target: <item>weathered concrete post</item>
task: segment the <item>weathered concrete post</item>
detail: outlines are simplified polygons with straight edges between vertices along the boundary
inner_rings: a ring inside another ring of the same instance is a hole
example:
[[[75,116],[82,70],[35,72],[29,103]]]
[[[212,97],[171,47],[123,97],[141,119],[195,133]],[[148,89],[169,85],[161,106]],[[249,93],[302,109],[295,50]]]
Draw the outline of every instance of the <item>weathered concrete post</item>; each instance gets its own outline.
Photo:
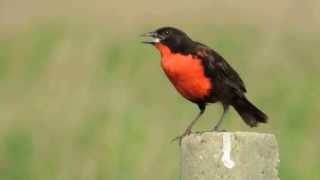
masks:
[[[277,168],[279,161],[278,146],[274,135],[270,134],[266,134],[245,132],[220,132],[218,133],[209,132],[201,134],[192,134],[186,137],[182,140],[181,151],[181,172],[182,180],[279,180],[278,175]]]

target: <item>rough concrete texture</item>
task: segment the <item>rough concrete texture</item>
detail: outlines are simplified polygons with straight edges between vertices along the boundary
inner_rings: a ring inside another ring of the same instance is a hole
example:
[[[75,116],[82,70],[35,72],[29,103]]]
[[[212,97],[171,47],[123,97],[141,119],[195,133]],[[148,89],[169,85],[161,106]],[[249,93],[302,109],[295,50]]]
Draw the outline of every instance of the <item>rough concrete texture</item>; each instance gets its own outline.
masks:
[[[275,136],[271,134],[266,134],[246,132],[220,132],[218,133],[209,132],[201,134],[192,134],[186,137],[182,140],[181,151],[181,172],[182,180],[279,180],[278,175],[277,168],[279,161],[278,147]],[[234,166],[227,161],[223,161],[222,158],[228,156],[228,136],[230,140],[230,159],[234,164]]]

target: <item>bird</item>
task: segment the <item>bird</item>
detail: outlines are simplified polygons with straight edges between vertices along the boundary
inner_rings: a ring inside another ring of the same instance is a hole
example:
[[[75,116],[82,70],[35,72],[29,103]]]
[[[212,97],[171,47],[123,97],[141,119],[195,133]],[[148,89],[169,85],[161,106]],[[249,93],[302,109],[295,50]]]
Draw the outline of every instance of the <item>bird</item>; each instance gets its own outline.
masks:
[[[249,127],[255,127],[260,123],[266,123],[268,118],[266,114],[260,110],[252,103],[248,99],[245,95],[247,90],[243,81],[237,72],[218,52],[206,45],[199,42],[195,41],[184,32],[176,27],[160,27],[154,31],[149,32],[142,35],[146,39],[141,43],[153,45],[160,53],[161,59],[161,67],[168,78],[176,89],[184,98],[197,105],[199,112],[196,116],[190,123],[182,134],[172,140],[178,140],[181,145],[182,138],[191,134],[192,128],[204,113],[207,105],[215,103],[221,103],[223,108],[222,114],[211,130],[214,131],[221,131],[220,126],[231,105]]]

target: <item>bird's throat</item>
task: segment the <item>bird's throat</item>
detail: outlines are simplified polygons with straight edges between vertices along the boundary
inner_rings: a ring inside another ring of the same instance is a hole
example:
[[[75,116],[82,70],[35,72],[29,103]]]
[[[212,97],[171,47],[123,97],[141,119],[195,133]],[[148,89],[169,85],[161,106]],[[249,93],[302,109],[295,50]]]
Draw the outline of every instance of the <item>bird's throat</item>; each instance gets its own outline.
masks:
[[[166,57],[171,55],[172,53],[169,47],[161,43],[156,43],[155,46],[159,51],[162,57]]]

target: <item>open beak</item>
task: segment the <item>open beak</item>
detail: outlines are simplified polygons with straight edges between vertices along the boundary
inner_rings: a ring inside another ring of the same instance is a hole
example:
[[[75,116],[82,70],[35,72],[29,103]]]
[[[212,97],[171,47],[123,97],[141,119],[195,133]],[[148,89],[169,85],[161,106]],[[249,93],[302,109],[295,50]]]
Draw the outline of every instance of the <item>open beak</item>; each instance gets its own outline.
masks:
[[[153,44],[160,43],[161,39],[157,33],[155,32],[150,32],[140,35],[143,37],[148,37],[148,39],[143,41],[142,42],[142,43],[149,44]]]

